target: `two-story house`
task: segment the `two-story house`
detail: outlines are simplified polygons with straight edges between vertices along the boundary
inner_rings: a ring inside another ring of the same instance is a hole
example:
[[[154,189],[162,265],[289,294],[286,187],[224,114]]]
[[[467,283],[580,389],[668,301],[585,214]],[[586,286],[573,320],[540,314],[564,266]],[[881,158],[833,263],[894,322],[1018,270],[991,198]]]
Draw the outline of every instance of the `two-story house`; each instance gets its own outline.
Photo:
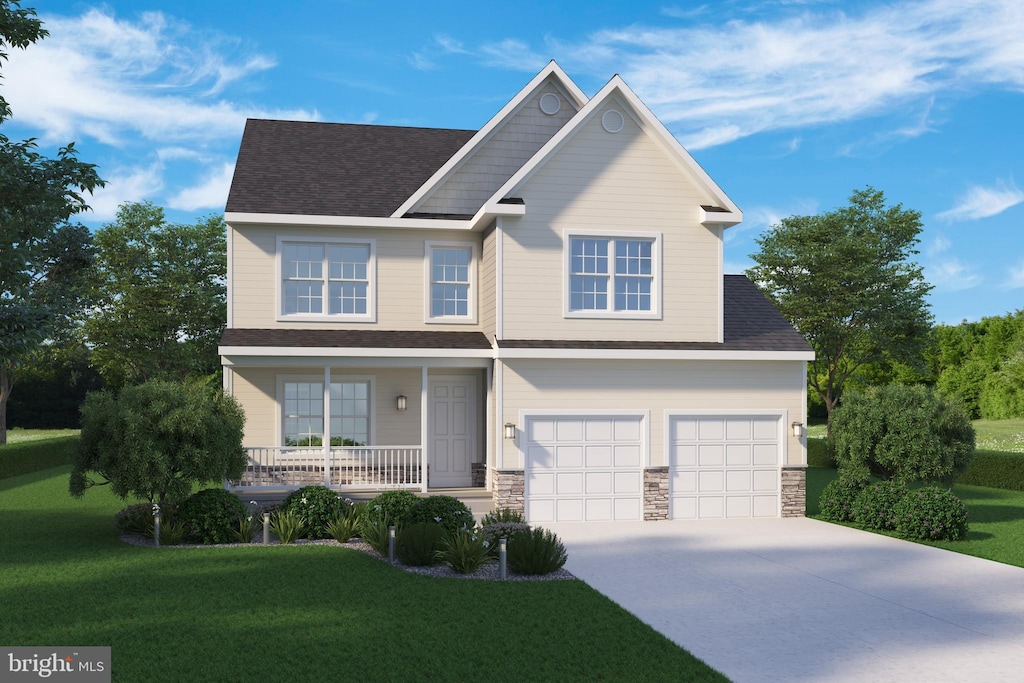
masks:
[[[618,75],[590,99],[552,61],[479,131],[250,119],[245,128],[226,210],[228,229],[228,321],[221,348],[225,387],[244,406],[250,467],[232,486],[286,488],[321,482],[339,490],[409,488],[419,491],[481,487],[492,492],[496,505],[522,508],[531,522],[800,515],[804,508],[806,364],[813,354],[803,339],[746,278],[723,273],[723,232],[743,219],[740,211]]]

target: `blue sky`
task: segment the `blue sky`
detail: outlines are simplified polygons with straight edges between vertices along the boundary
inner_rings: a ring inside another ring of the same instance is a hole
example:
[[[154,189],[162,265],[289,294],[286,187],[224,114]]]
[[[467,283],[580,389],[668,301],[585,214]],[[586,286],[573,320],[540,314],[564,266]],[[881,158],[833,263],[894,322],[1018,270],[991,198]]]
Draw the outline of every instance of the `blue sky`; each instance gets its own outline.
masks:
[[[260,117],[477,129],[553,57],[587,94],[594,94],[615,72],[621,75],[745,213],[746,222],[727,231],[726,270],[737,273],[749,266],[757,235],[784,216],[828,210],[844,204],[853,189],[871,185],[924,216],[919,259],[934,290],[930,298],[937,321],[951,323],[1024,309],[1024,4],[1017,0],[925,0],[910,2],[731,1],[708,3],[562,1],[502,3],[409,2],[115,1],[104,3],[24,0],[23,6],[36,6],[51,36],[25,51],[12,51],[0,84],[16,115],[3,131],[11,138],[36,137],[47,152],[71,140],[110,184],[92,199],[93,213],[80,218],[93,227],[111,220],[120,202],[147,199],[166,207],[173,221],[222,212],[245,117]]]

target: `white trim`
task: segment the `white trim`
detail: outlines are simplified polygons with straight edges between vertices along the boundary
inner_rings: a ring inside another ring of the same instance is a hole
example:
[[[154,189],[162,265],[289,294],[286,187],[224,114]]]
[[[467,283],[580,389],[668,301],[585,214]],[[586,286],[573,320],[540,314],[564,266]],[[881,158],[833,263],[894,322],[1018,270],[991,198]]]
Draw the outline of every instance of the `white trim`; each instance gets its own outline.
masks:
[[[233,395],[233,368],[226,366],[222,366],[222,390],[227,395]]]
[[[633,319],[656,320],[662,319],[662,298],[661,294],[663,277],[662,246],[662,234],[657,232],[629,232],[582,229],[564,229],[562,233],[563,251],[563,317],[575,319]],[[611,241],[636,239],[652,241],[652,276],[651,311],[614,310],[615,255],[610,250],[608,257],[608,289],[607,296],[609,308],[605,310],[570,310],[571,288],[571,239],[590,237],[604,238]]]
[[[549,77],[566,91],[567,95],[575,101],[577,108],[582,107],[587,100],[586,96],[557,64],[552,60],[466,143],[463,147],[440,168],[421,186],[392,214],[392,218],[398,218],[410,212],[453,173],[496,132],[499,127],[518,111]]]
[[[475,220],[432,219],[422,218],[404,218],[290,214],[228,212],[224,215],[226,223],[245,225],[249,224],[306,227],[324,227],[387,228],[469,231],[477,229]]]
[[[484,408],[485,412],[484,429],[484,454],[486,467],[485,490],[492,491],[492,481],[496,452],[494,436],[496,435],[495,424],[495,413],[494,366],[489,364],[484,373],[484,391],[485,395]]]
[[[662,146],[680,170],[691,176],[712,202],[728,210],[727,212],[702,212],[702,218],[708,222],[728,226],[742,221],[742,213],[736,206],[620,77],[616,75],[567,123],[528,161],[499,188],[485,206],[507,196],[514,196],[521,186],[527,181],[614,95],[619,95],[633,111],[629,113],[641,123],[641,127]]]
[[[411,359],[418,365],[425,359],[463,359],[467,362],[474,359],[539,359],[656,360],[737,360],[772,361],[813,361],[813,351],[768,351],[645,349],[560,349],[538,348],[458,349],[409,348],[399,349],[377,348],[268,347],[237,346],[233,347],[219,347],[218,351],[225,365],[238,365],[237,359],[260,358],[296,359],[319,358],[345,359],[350,358]]]
[[[801,372],[802,399],[801,406],[801,419],[804,426],[803,434],[800,439],[802,450],[802,455],[800,465],[804,466],[808,466],[807,438],[808,410],[808,393],[807,370],[807,361],[802,363]]]
[[[300,373],[294,374],[284,373],[275,375],[275,402],[276,418],[275,441],[278,446],[283,447],[284,431],[283,423],[284,419],[284,382],[312,382],[323,383],[326,377],[335,382],[369,382],[368,411],[369,427],[367,437],[370,446],[376,445],[376,375],[351,375],[343,374],[336,377],[331,376],[331,365],[324,363],[324,372],[319,375],[307,373]],[[325,437],[329,432],[329,427],[326,423],[330,420],[329,385],[324,385],[324,396],[326,400],[323,407],[323,418],[325,422],[322,433]]]
[[[429,420],[428,409],[429,393],[428,388],[429,384],[428,369],[426,365],[421,366],[421,402],[420,406],[421,428],[420,440],[421,444],[421,492],[426,494],[428,487],[428,471],[429,453],[430,449],[429,444]]]
[[[377,323],[376,242],[375,238],[364,238],[348,239],[337,237],[292,236],[279,234],[276,238],[275,267],[276,288],[275,295],[275,322],[325,322],[348,323]],[[283,275],[284,246],[296,243],[319,244],[324,246],[324,263],[322,307],[324,312],[319,314],[304,313],[292,314],[284,314]],[[328,313],[330,292],[329,246],[350,245],[367,246],[369,250],[367,265],[367,314]]]
[[[311,366],[318,366],[328,363],[336,368],[419,368],[423,366],[434,368],[483,369],[493,362],[491,358],[467,358],[451,357],[441,358],[407,357],[397,358],[328,356],[294,357],[275,355],[250,357],[222,356],[222,365],[226,367],[267,368],[281,369],[290,368],[307,368]]]
[[[716,232],[718,238],[717,255],[718,281],[718,295],[717,316],[718,338],[718,343],[724,343],[724,230],[723,226],[718,226]]]
[[[478,293],[479,279],[478,274],[480,257],[477,242],[425,240],[424,245],[424,322],[428,324],[476,324],[478,319]],[[432,294],[432,253],[435,248],[447,248],[468,249],[470,253],[470,259],[468,277],[469,293],[467,305],[469,314],[465,316],[432,316],[431,312]]]
[[[492,438],[496,446],[496,456],[495,468],[504,470],[504,462],[505,442],[503,433],[505,420],[503,411],[504,407],[503,393],[504,389],[504,363],[497,359],[494,363],[495,405],[495,418],[493,426]],[[499,448],[496,444],[501,444]]]

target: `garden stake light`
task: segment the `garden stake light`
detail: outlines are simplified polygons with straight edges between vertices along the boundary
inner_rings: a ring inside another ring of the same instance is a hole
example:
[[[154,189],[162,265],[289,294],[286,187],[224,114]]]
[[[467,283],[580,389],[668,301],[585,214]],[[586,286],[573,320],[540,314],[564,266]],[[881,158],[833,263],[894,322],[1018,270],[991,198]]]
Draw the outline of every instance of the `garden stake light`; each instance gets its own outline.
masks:
[[[160,508],[158,504],[153,504],[154,526],[154,544],[157,548],[160,546],[161,524]]]
[[[263,545],[269,545],[270,523],[270,512],[263,512]]]
[[[388,527],[389,531],[388,549],[389,561],[392,565],[395,561],[396,530],[396,527],[392,525]]]
[[[499,538],[499,572],[500,580],[505,581],[507,578],[507,538]]]

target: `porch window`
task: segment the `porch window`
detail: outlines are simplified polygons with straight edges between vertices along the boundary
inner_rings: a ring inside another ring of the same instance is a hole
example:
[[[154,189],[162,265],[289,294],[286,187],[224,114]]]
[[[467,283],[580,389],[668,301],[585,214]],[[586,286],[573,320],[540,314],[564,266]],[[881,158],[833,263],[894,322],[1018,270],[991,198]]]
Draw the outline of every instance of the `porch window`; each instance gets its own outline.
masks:
[[[354,381],[330,382],[330,408],[331,446],[368,446],[370,430],[370,382],[365,380]],[[284,446],[323,446],[324,409],[323,402],[323,382],[286,381],[283,385],[284,393]]]
[[[315,320],[331,318],[372,321],[374,317],[374,246],[372,242],[281,242],[279,250],[281,261],[281,319]]]

